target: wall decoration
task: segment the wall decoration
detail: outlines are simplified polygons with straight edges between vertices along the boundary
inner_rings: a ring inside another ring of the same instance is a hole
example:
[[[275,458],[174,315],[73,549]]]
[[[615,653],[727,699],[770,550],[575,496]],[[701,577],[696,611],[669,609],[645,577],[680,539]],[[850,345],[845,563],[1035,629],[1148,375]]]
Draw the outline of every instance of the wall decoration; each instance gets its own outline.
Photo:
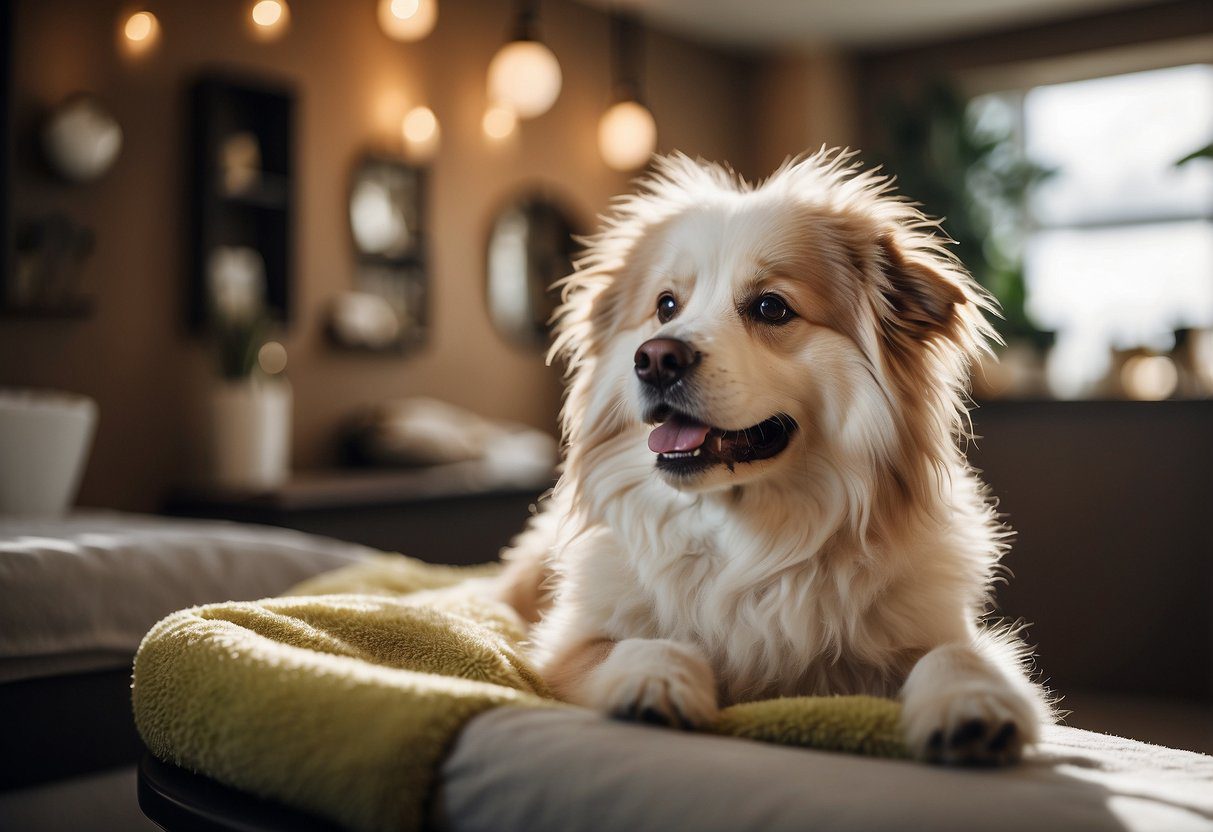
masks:
[[[59,317],[82,317],[91,309],[91,303],[82,296],[79,286],[84,263],[94,250],[95,234],[60,212],[23,222],[17,227],[14,266],[3,302],[9,315],[23,313]]]
[[[80,94],[70,97],[53,110],[44,124],[41,135],[42,150],[48,165],[65,180],[78,183],[90,182],[99,178],[114,165],[122,148],[123,132],[115,118],[96,97],[86,94]]]
[[[0,274],[0,312],[9,317],[45,317],[64,318],[83,317],[91,311],[92,304],[79,290],[84,264],[95,248],[94,232],[60,211],[41,216],[23,219],[13,228],[7,214],[4,223],[4,262]],[[64,181],[79,184],[88,183],[100,177],[112,167],[122,147],[122,130],[107,109],[93,96],[81,93],[70,97],[54,109],[43,123],[38,137],[43,158],[49,170]],[[6,152],[11,141],[6,130],[4,140]],[[11,115],[5,107],[5,121]]]
[[[508,340],[521,346],[541,347],[547,344],[550,319],[557,305],[558,295],[551,287],[553,283],[572,272],[572,260],[578,247],[574,239],[582,229],[561,201],[541,192],[531,191],[517,196],[508,201],[494,218],[488,241],[486,261],[486,296],[490,317],[497,331]]]
[[[255,80],[208,76],[195,81],[190,92],[191,142],[188,203],[191,229],[189,319],[196,330],[204,327],[216,299],[210,294],[212,270],[218,252],[237,250],[256,255],[262,276],[265,316],[283,322],[289,321],[293,277],[294,93],[286,88]]]
[[[355,262],[355,290],[338,296],[331,306],[327,329],[335,344],[343,347],[379,351],[405,352],[422,344],[426,335],[428,283],[425,269],[424,180],[422,169],[401,160],[379,155],[366,155],[356,164],[351,181],[348,211]]]
[[[221,185],[223,193],[230,197],[236,197],[253,189],[259,183],[262,167],[260,147],[256,135],[248,131],[239,131],[226,136],[221,142],[219,150],[219,165],[221,173]]]
[[[261,315],[265,307],[265,285],[264,262],[257,250],[244,246],[216,246],[211,250],[207,272],[209,311],[215,323],[237,320],[250,320]]]

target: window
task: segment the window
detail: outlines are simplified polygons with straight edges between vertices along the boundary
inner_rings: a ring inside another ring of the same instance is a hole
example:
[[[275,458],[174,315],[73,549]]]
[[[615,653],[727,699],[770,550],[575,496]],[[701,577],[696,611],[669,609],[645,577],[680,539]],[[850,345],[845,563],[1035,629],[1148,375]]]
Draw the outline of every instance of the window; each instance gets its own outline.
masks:
[[[1090,393],[1109,370],[1111,351],[1142,347],[1163,353],[1172,348],[1177,328],[1213,328],[1213,160],[1200,160],[1178,167],[1177,161],[1213,141],[1213,66],[1198,64],[1032,88],[1020,94],[987,96],[974,102],[979,117],[1017,117],[1027,158],[1055,172],[1032,190],[1028,200],[1029,228],[1023,250],[1028,314],[1039,327],[1058,333],[1049,364],[1049,385],[1059,397],[1077,397]]]

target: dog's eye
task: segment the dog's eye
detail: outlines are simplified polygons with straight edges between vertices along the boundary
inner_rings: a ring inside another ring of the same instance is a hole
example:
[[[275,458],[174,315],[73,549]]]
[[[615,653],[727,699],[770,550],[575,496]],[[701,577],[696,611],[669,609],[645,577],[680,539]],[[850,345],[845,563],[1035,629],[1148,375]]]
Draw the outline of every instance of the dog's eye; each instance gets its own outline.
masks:
[[[765,323],[775,324],[784,323],[792,317],[792,311],[780,297],[772,294],[766,294],[758,298],[751,308],[751,314],[755,319]]]
[[[658,299],[656,309],[658,318],[661,323],[665,323],[674,317],[678,310],[678,304],[673,295],[667,292],[662,294]]]

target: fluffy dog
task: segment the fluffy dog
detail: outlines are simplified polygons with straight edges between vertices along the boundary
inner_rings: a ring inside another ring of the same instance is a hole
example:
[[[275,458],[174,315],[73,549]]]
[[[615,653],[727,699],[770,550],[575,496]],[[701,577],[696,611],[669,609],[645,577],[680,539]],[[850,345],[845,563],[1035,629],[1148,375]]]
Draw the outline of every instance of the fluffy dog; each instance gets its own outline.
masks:
[[[564,286],[553,353],[565,359],[570,377],[562,417],[566,453],[562,476],[551,497],[506,554],[508,599],[532,619],[535,654],[542,673],[561,698],[627,718],[687,727],[708,722],[721,705],[771,696],[849,694],[900,695],[906,741],[916,756],[937,762],[1001,764],[1017,760],[1050,714],[1045,695],[1026,675],[1027,652],[1011,629],[981,626],[1007,535],[960,447],[968,428],[965,399],[970,366],[994,336],[984,316],[992,302],[941,245],[934,223],[890,191],[890,181],[856,166],[847,152],[826,151],[786,165],[755,187],[723,168],[677,155],[659,160],[636,194],[619,200]]]

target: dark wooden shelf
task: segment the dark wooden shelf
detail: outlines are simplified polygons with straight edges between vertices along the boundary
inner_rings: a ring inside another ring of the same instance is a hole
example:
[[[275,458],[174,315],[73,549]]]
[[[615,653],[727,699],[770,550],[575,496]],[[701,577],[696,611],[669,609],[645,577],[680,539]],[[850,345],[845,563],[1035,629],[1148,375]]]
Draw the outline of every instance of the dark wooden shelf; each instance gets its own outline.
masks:
[[[188,133],[191,138],[187,199],[190,232],[189,263],[190,272],[189,321],[199,332],[205,325],[210,306],[208,270],[212,255],[217,248],[238,247],[255,250],[263,263],[265,312],[288,324],[291,318],[293,258],[294,138],[295,94],[291,88],[265,79],[208,74],[196,79],[190,90],[190,121]],[[223,147],[234,136],[250,136],[256,143],[259,159],[245,189],[229,193],[224,187]]]
[[[491,560],[512,537],[522,530],[539,496],[554,486],[554,470],[504,471],[477,460],[415,469],[356,469],[304,472],[277,489],[261,493],[211,489],[182,490],[171,496],[163,510],[170,515],[274,525],[356,542],[386,551],[398,551],[437,563],[475,563]]]
[[[555,484],[555,473],[550,471],[501,471],[479,459],[433,466],[412,468],[352,468],[300,472],[280,487],[262,492],[239,491],[204,487],[176,492],[171,502],[179,504],[240,505],[291,511],[341,507],[408,503],[439,499],[519,493],[537,493]]]
[[[1159,400],[1142,400],[1126,398],[1099,397],[1095,398],[1061,399],[1046,397],[1030,397],[1010,398],[977,399],[971,412],[976,415],[983,411],[1014,412],[1025,410],[1054,410],[1063,412],[1099,409],[1118,409],[1141,410],[1153,408],[1167,408],[1179,406],[1196,406],[1213,407],[1213,397],[1176,397]]]
[[[218,198],[221,203],[285,211],[290,208],[290,184],[285,178],[271,174],[262,173],[254,184],[240,191],[230,192],[219,189]]]

